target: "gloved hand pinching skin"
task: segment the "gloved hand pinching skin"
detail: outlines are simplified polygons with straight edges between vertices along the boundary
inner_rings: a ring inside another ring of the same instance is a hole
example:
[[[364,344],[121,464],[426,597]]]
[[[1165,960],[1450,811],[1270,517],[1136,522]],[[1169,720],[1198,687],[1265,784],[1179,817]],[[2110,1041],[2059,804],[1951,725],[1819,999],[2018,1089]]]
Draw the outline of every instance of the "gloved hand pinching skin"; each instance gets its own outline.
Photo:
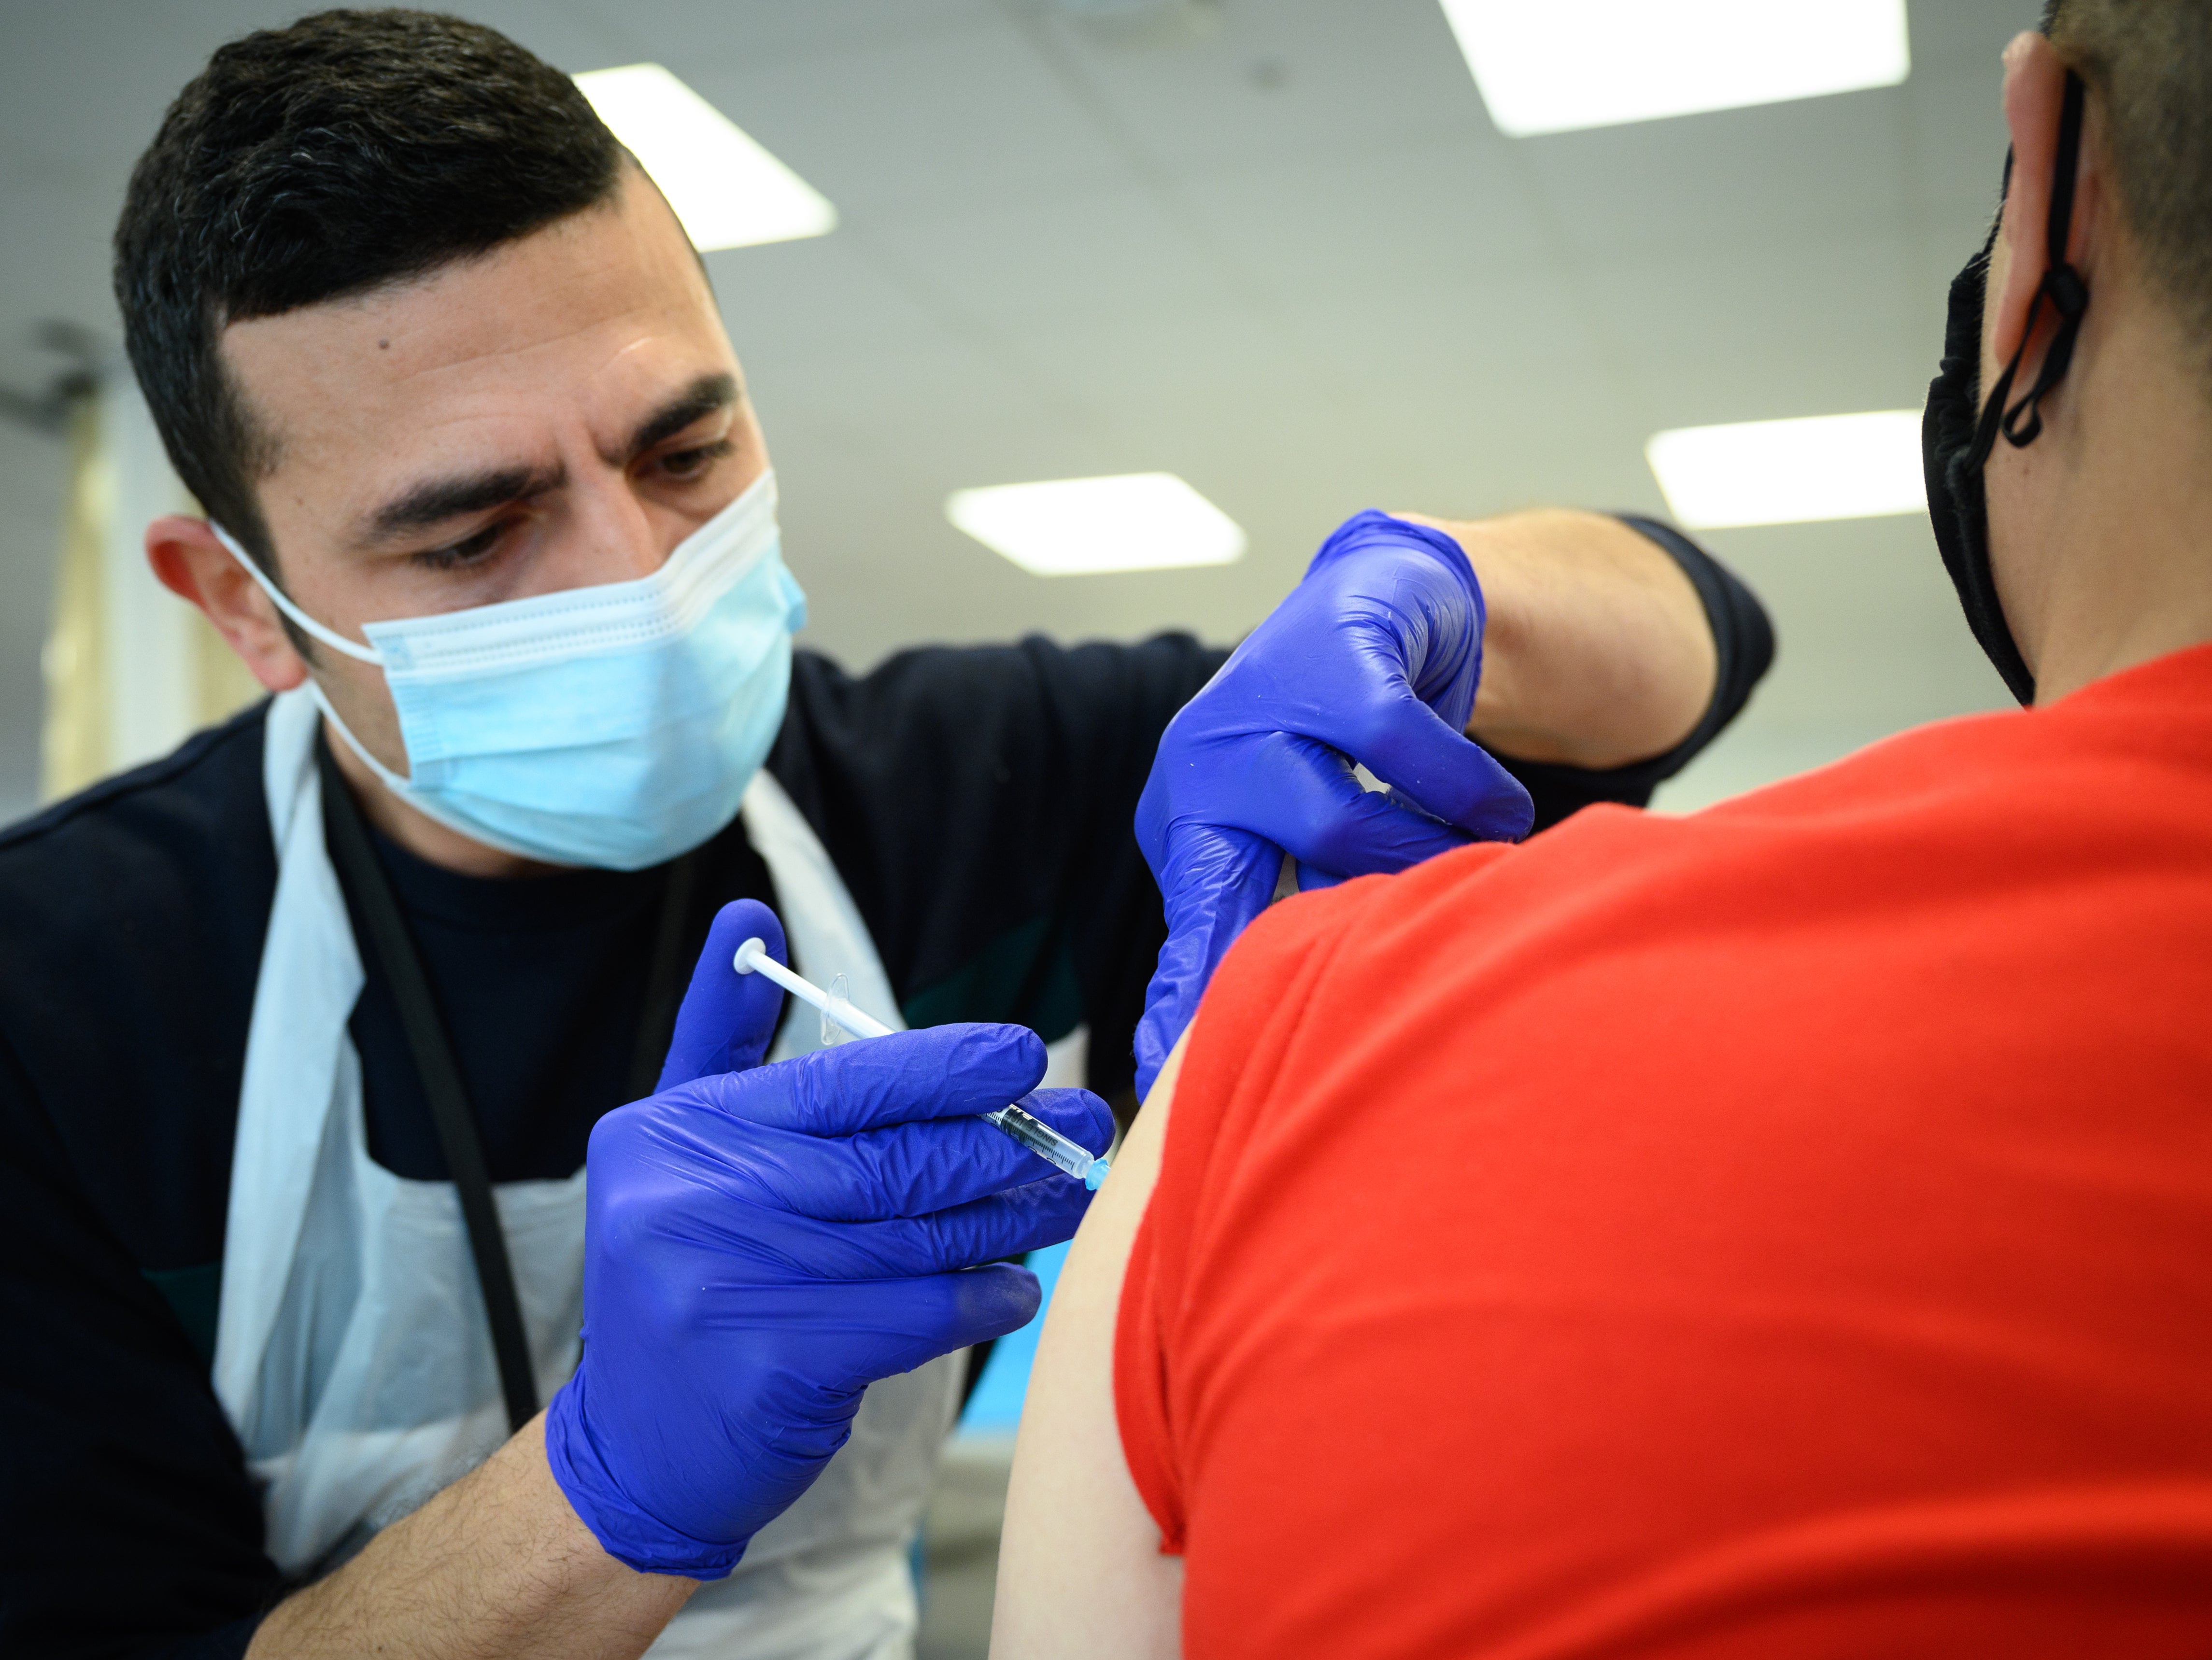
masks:
[[[756,935],[783,961],[783,932],[768,908],[748,900],[718,916],[682,1009],[659,1094],[607,1114],[589,1143],[582,1361],[548,1410],[544,1441],[552,1472],[579,1516],[611,1554],[637,1570],[713,1579],[728,1573],[754,1534],[802,1493],[845,1440],[867,1384],[1024,1324],[1040,1301],[1036,1276],[1000,1260],[1070,1238],[1088,1202],[1085,1189],[977,1118],[1031,1091],[1045,1070],[1043,1044],[1021,1027],[958,1024],[858,1042],[763,1066],[782,997],[764,977],[736,975],[730,960],[739,942]],[[1113,1128],[1105,1104],[1082,1090],[1042,1090],[1032,1106],[1058,1130],[1103,1152]]]
[[[1285,851],[1298,861],[1302,888],[1404,868],[1472,839],[1517,839],[1530,829],[1534,805],[1522,785],[1464,734],[1478,685],[1486,610],[1467,554],[1449,535],[1373,511],[1348,518],[1322,545],[1301,582],[1168,725],[1135,815],[1138,840],[1163,894],[1169,930],[1135,1039],[1138,1094],[1146,1095],[1224,953],[1273,897]],[[1352,772],[1357,761],[1391,787],[1387,795],[1364,791]]]

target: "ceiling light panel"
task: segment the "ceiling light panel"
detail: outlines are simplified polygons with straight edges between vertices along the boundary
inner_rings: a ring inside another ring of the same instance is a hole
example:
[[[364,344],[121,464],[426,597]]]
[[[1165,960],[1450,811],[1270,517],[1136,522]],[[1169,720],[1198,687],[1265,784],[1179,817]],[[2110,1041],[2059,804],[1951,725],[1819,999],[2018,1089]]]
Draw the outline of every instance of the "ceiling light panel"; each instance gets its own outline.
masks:
[[[658,185],[699,251],[706,251],[817,236],[833,229],[838,220],[830,203],[665,67],[649,62],[587,72],[574,78],[600,117]]]
[[[1903,82],[1910,69],[1905,0],[1440,0],[1495,124],[1509,136],[1527,136],[1796,100]]]
[[[1893,410],[1675,429],[1657,433],[1647,443],[1647,457],[1675,519],[1689,529],[1709,529],[1923,512],[1927,504],[1920,444],[1922,414],[1917,410]]]
[[[1165,472],[1027,482],[955,491],[945,500],[946,516],[956,527],[1034,575],[1055,576],[1226,564],[1239,559],[1248,544],[1244,532],[1235,522],[1180,477]]]

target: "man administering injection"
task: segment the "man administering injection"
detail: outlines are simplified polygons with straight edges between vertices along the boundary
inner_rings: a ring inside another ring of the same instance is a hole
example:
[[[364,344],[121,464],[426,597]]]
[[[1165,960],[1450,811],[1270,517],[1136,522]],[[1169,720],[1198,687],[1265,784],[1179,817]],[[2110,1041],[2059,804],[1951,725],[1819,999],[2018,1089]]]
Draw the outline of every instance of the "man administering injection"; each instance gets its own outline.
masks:
[[[1095,1153],[1135,1072],[1132,1041],[1164,938],[1198,984],[1222,894],[1263,903],[1287,850],[1311,882],[1391,868],[1476,835],[1522,835],[1595,800],[1642,801],[1740,709],[1766,661],[1765,619],[1746,590],[1667,527],[1571,512],[1450,525],[1362,514],[1334,536],[1279,618],[1230,655],[1191,639],[910,651],[859,676],[793,644],[805,606],[781,539],[769,452],[701,263],[666,204],[566,76],[487,27],[419,11],[330,11],[225,45],[171,106],[133,177],[115,237],[115,279],[132,363],[175,467],[206,512],[147,527],[152,568],[211,622],[272,695],[236,720],[0,835],[0,930],[25,966],[0,978],[0,1389],[12,1417],[0,1512],[0,1651],[37,1656],[899,1654],[916,1625],[906,1554],[962,1385],[962,1350],[1027,1318],[1036,1287],[1003,1259],[1072,1232],[1084,1189],[980,1119],[1040,1085],[1048,1039],[1088,1028],[1087,1094],[1040,1094],[1036,1116]],[[750,936],[902,1032],[825,1051],[732,956]],[[1163,730],[1188,706],[1189,736],[1146,806],[1199,854],[1156,886],[1131,827]],[[1362,792],[1355,758],[1398,793]]]

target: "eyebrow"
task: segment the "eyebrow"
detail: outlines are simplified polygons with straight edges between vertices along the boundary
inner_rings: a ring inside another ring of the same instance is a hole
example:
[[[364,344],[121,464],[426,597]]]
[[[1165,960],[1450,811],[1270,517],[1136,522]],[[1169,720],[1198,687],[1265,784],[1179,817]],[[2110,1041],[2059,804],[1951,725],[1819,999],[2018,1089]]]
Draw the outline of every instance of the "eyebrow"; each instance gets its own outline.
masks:
[[[379,542],[434,527],[450,519],[532,499],[557,488],[565,482],[565,470],[514,464],[420,482],[374,510],[367,519],[367,540]],[[702,374],[640,422],[631,433],[623,454],[604,457],[611,464],[623,464],[709,415],[736,405],[741,395],[736,379],[726,373]]]
[[[702,419],[734,406],[741,396],[735,376],[725,373],[702,374],[634,428],[625,454],[603,457],[611,464],[625,464],[642,452],[678,434]]]
[[[419,483],[377,508],[368,518],[368,539],[379,541],[435,526],[451,518],[536,497],[558,488],[565,480],[565,470],[520,465],[491,469]]]

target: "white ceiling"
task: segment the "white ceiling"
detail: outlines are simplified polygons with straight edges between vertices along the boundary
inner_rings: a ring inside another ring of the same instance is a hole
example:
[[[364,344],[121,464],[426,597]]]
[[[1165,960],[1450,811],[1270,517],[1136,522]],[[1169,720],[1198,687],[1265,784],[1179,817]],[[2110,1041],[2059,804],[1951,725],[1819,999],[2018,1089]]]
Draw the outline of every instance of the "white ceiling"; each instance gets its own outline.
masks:
[[[1434,0],[1221,0],[1210,28],[1106,32],[1036,0],[486,0],[459,6],[571,70],[653,58],[666,63],[837,203],[842,224],[825,239],[710,255],[708,263],[782,475],[787,552],[811,598],[811,641],[860,664],[913,641],[1132,635],[1170,626],[1228,640],[1261,616],[1335,520],[1368,504],[1473,515],[1539,501],[1660,509],[1641,446],[1661,427],[1918,404],[1940,344],[1944,285],[1984,227],[2003,153],[1997,51],[2039,10],[2035,0],[1911,0],[1913,72],[1902,88],[1516,142],[1492,129]],[[106,245],[128,168],[175,91],[221,40],[301,9],[246,0],[0,0],[0,380],[27,386],[52,372],[27,336],[37,319],[69,318],[114,335]],[[1905,723],[2003,700],[1958,619],[1923,518],[1716,534],[1710,543],[1767,596],[1784,641],[1778,670],[1740,729],[1670,795],[1679,807],[1829,757]],[[939,504],[955,487],[1151,469],[1180,472],[1249,530],[1253,550],[1237,566],[1061,579],[1029,577],[948,527]],[[61,451],[51,440],[0,427],[0,814],[27,796]]]

